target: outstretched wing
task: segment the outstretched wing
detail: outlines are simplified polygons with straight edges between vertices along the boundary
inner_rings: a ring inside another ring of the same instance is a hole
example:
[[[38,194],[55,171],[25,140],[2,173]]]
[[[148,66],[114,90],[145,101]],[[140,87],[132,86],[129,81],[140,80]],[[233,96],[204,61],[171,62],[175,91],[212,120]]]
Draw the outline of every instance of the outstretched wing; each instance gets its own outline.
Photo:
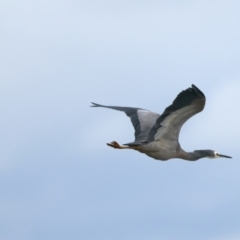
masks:
[[[205,97],[203,93],[193,84],[192,87],[185,90],[180,93],[169,107],[167,107],[161,116],[157,120],[154,126],[150,130],[148,138],[148,142],[162,139],[172,141],[178,141],[179,134],[182,126],[189,118],[203,110],[205,103]]]
[[[90,107],[101,107],[108,108],[124,112],[129,117],[130,117],[132,124],[135,130],[135,142],[140,143],[146,142],[148,139],[150,129],[151,129],[156,122],[160,115],[151,111],[139,108],[125,107],[111,106],[107,106],[94,103],[91,104],[94,104]]]

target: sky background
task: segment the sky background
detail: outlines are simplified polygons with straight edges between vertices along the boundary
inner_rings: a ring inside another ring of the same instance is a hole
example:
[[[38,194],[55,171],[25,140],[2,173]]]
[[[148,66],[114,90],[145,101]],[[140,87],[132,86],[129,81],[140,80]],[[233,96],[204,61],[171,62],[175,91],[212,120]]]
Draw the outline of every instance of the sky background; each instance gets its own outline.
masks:
[[[240,130],[239,126],[240,116],[240,4],[239,0],[165,1],[117,1],[52,0],[32,1],[0,0],[0,7],[0,176],[0,240],[47,240],[60,239],[107,240],[240,240]],[[232,159],[204,159],[194,162],[173,159],[165,162],[157,161],[135,151],[120,151],[107,147],[105,143],[115,140],[122,144],[134,140],[132,124],[123,113],[106,109],[89,108],[91,102],[109,105],[141,107],[160,113],[170,104],[179,92],[195,84],[205,93],[207,100],[205,110],[188,121],[181,130],[180,141],[186,152],[198,149],[212,149],[233,157]]]

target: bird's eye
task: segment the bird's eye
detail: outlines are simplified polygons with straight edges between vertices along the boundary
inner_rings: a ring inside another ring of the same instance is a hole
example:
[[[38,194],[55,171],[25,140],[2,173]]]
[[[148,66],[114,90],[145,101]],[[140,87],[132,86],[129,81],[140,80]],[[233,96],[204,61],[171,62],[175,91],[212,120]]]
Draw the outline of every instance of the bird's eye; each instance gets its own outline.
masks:
[[[214,152],[216,158],[217,157],[219,156],[218,153],[218,152]]]

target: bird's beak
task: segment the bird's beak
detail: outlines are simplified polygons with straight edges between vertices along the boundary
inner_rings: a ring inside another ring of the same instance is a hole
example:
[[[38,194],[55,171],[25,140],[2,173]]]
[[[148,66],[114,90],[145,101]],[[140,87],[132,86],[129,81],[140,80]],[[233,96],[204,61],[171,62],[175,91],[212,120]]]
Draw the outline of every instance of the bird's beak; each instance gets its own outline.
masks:
[[[231,158],[233,157],[231,157],[226,155],[218,154],[218,157]]]

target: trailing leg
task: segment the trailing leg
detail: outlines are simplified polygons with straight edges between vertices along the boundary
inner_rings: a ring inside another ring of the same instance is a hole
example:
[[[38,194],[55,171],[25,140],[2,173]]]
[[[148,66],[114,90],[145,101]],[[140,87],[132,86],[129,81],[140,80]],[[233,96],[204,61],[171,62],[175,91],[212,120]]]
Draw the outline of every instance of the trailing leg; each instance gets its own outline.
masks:
[[[107,143],[107,145],[116,149],[131,149],[131,147],[127,146],[120,145],[115,141],[114,141],[110,143]]]

